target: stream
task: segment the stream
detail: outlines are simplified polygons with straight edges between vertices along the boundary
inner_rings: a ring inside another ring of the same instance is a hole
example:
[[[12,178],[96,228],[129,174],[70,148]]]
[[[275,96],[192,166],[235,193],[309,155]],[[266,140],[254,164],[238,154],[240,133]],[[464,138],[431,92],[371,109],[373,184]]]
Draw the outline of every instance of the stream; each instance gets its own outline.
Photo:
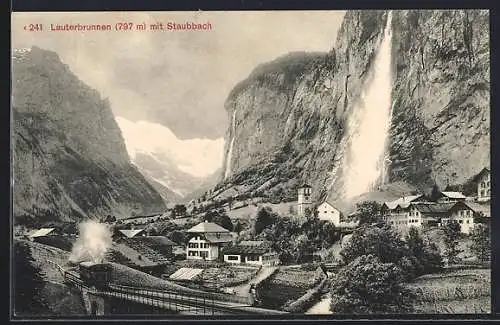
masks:
[[[331,299],[328,294],[326,294],[321,297],[321,299],[305,312],[305,314],[312,315],[328,315],[333,313],[330,310],[330,305]]]

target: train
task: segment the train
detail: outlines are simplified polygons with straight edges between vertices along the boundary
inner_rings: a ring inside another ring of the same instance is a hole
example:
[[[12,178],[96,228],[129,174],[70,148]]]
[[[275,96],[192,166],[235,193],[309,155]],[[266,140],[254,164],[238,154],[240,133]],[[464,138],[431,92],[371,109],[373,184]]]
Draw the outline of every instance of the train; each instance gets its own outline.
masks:
[[[93,286],[97,288],[103,288],[107,287],[112,280],[112,274],[113,268],[111,264],[107,263],[81,262],[79,265],[79,271],[80,279],[89,286]]]

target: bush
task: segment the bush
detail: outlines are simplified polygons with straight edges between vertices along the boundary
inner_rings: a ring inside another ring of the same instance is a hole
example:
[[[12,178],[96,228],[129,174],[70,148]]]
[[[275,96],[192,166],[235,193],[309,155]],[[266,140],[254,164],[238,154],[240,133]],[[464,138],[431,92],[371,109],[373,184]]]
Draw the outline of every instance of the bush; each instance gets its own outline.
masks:
[[[478,224],[474,226],[474,227],[471,233],[471,242],[470,249],[480,262],[489,262],[491,257],[491,243],[490,228],[483,224]]]
[[[458,250],[459,239],[461,236],[460,230],[460,226],[456,220],[451,220],[445,224],[443,228],[444,234],[445,252],[445,256],[450,264],[459,262],[458,257],[457,257],[460,251]]]
[[[335,313],[363,314],[386,313],[403,313],[412,311],[413,293],[402,285],[403,278],[401,269],[393,263],[384,263],[377,257],[371,254],[357,257],[356,259],[340,270],[332,281],[331,292],[332,296],[331,311]]]
[[[408,245],[410,251],[417,261],[415,271],[415,275],[418,276],[423,274],[432,273],[438,271],[442,268],[443,264],[442,258],[440,253],[437,247],[434,243],[429,243],[425,242],[421,236],[416,228],[410,227],[409,231],[405,239]]]

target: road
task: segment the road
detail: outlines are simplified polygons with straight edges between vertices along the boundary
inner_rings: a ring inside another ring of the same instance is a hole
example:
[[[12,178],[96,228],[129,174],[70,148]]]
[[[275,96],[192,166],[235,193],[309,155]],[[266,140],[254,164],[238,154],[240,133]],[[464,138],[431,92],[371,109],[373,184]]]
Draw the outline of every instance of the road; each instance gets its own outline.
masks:
[[[228,287],[223,291],[230,293],[238,295],[238,296],[247,297],[250,295],[250,288],[252,284],[255,284],[265,279],[271,275],[278,267],[274,266],[263,266],[259,271],[252,279],[245,283],[232,287]]]

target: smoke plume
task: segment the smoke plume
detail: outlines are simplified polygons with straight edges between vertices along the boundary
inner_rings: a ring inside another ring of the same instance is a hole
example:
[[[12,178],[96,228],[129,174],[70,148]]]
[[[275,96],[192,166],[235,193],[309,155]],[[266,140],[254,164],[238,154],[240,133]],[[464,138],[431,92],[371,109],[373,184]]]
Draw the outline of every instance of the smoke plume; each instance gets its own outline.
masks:
[[[97,263],[101,263],[104,259],[106,253],[112,244],[112,236],[108,225],[97,222],[97,221],[90,220],[80,223],[79,228],[79,237],[73,247],[70,257],[70,262],[75,263],[86,261]]]

